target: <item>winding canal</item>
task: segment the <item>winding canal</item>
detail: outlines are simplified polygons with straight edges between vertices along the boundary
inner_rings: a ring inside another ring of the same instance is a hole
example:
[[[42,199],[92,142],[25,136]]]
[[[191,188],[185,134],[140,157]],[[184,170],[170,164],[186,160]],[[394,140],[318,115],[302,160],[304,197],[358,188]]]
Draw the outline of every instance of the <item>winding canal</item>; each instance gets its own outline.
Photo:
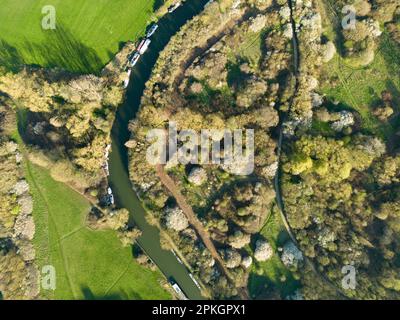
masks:
[[[128,168],[128,156],[124,143],[129,140],[128,122],[134,118],[139,107],[145,84],[151,75],[152,70],[162,49],[166,46],[172,36],[189,20],[201,12],[208,0],[192,0],[182,3],[184,4],[171,14],[166,15],[158,21],[159,28],[152,38],[152,42],[149,49],[140,59],[132,71],[130,83],[127,89],[125,101],[118,109],[112,131],[112,151],[110,155],[109,166],[110,174],[109,181],[114,193],[116,204],[129,210],[131,221],[141,229],[143,233],[138,242],[167,278],[172,278],[177,282],[189,299],[202,299],[200,291],[190,277],[189,272],[170,251],[166,251],[161,248],[159,230],[148,224],[145,218],[145,211],[132,187],[129,177]]]

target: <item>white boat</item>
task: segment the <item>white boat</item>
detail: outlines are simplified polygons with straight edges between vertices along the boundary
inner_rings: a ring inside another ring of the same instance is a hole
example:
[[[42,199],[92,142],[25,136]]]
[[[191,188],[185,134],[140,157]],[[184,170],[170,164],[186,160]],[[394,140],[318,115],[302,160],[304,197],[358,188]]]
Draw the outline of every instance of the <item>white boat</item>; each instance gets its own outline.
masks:
[[[181,289],[177,283],[173,283],[171,282],[172,287],[175,291],[180,299],[184,300],[188,300],[188,299]]]
[[[105,200],[106,204],[110,206],[110,205],[114,205],[115,201],[114,196],[112,192],[112,190],[109,186],[107,189],[107,195],[105,196]]]
[[[183,263],[181,259],[179,257],[174,250],[171,250],[174,255],[178,261],[179,263],[183,265]]]
[[[139,44],[137,48],[137,51],[140,51],[144,44],[146,40],[147,39],[143,39]]]
[[[127,72],[127,76],[124,81],[124,88],[126,89],[128,86],[130,81],[130,77],[131,75],[132,69],[129,68]],[[108,152],[107,150],[106,157],[108,160]]]
[[[130,65],[131,67],[135,66],[140,58],[140,55],[137,51],[132,57],[130,60]],[[129,69],[128,73],[128,77],[129,75],[130,77],[131,69]]]
[[[171,13],[173,13],[177,8],[181,6],[181,2],[180,1],[178,2],[173,5],[172,5],[168,8],[168,12]]]
[[[149,38],[155,33],[159,26],[157,24],[153,24],[147,33],[147,38]]]
[[[125,90],[128,86],[130,81],[129,77],[125,79],[124,82],[124,86],[123,84]]]
[[[151,40],[150,39],[146,39],[143,45],[143,47],[142,45],[139,51],[139,52],[142,56],[148,49],[150,44],[151,44]]]
[[[172,286],[176,293],[181,294],[183,293],[181,289],[178,284],[174,283],[176,284],[173,284]]]
[[[195,278],[191,272],[189,275],[192,280],[199,289],[201,289],[201,288],[198,282]]]

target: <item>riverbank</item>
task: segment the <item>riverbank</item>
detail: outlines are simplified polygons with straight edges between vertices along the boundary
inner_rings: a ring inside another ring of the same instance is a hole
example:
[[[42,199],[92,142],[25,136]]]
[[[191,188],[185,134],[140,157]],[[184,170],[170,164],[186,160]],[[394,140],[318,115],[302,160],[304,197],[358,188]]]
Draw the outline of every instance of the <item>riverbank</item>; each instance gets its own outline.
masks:
[[[148,255],[155,262],[167,279],[177,282],[187,296],[191,299],[203,299],[200,291],[190,276],[190,272],[176,258],[172,253],[161,248],[159,231],[156,227],[149,225],[146,219],[146,212],[136,194],[129,179],[127,150],[124,145],[129,139],[128,122],[134,118],[139,106],[145,85],[157,60],[159,52],[163,49],[173,35],[189,20],[201,11],[207,1],[199,0],[185,3],[173,13],[162,17],[158,22],[159,28],[152,38],[151,46],[132,70],[130,84],[127,89],[125,101],[118,109],[112,132],[112,151],[110,155],[109,168],[110,174],[109,181],[115,197],[116,204],[120,207],[126,208],[130,211],[132,222],[141,229],[143,233],[138,242]]]

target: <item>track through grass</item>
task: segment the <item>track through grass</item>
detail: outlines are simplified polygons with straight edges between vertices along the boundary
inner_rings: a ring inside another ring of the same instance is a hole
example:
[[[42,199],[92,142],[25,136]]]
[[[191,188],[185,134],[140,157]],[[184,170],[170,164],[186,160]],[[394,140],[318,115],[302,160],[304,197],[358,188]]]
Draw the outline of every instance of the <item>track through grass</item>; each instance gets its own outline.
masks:
[[[162,278],[161,273],[148,270],[140,266],[133,260],[131,249],[122,247],[114,231],[93,231],[84,226],[85,216],[89,209],[89,204],[85,199],[65,185],[54,181],[46,170],[30,163],[26,163],[26,174],[34,201],[34,216],[36,227],[36,233],[34,241],[39,269],[45,265],[53,265],[56,270],[56,288],[54,292],[42,290],[41,294],[45,297],[59,299],[167,299],[171,296],[159,285]]]

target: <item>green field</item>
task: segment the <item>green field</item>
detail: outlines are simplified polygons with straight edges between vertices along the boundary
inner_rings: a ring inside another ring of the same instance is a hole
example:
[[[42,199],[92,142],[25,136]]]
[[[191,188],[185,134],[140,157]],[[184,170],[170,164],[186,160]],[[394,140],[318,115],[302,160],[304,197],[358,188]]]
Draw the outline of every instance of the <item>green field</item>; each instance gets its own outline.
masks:
[[[339,54],[323,68],[322,72],[330,79],[335,79],[335,83],[331,83],[325,84],[322,88],[322,93],[326,94],[331,101],[338,101],[339,105],[333,109],[353,109],[359,113],[362,121],[362,129],[368,132],[379,136],[389,141],[393,141],[395,132],[399,124],[398,118],[400,101],[400,48],[391,37],[386,30],[378,41],[374,61],[366,67],[354,68]],[[339,52],[343,50],[339,33],[340,21],[334,11],[335,6],[331,0],[320,2],[321,8],[325,2],[325,13],[323,17],[325,34],[327,38],[335,42]],[[392,106],[395,113],[387,122],[381,122],[372,112],[374,108],[381,105],[381,92],[385,90],[389,91],[393,97],[393,102]],[[326,125],[325,128],[319,128],[326,132]]]
[[[155,4],[158,0],[0,0],[0,64],[12,69],[21,64],[36,64],[46,67],[59,66],[74,72],[98,72],[112,57],[118,50],[121,42],[136,39],[144,30],[152,17]],[[56,10],[56,30],[42,30],[42,23],[43,16],[42,8],[47,5],[53,5]]]
[[[93,231],[85,227],[84,221],[89,209],[89,204],[85,199],[65,185],[54,181],[46,170],[29,163],[26,166],[26,177],[30,185],[32,195],[34,199],[34,216],[36,227],[36,233],[34,241],[39,269],[44,265],[53,265],[56,270],[56,288],[55,292],[42,290],[41,294],[46,298],[65,299],[167,299],[171,296],[160,286],[161,274],[145,269],[137,264],[133,259],[131,249],[122,247],[114,231]]]
[[[278,247],[283,245],[290,239],[283,225],[278,212],[274,210],[260,233],[271,245],[274,249],[275,254],[272,258],[264,262],[258,262],[253,259],[254,263],[250,274],[248,287],[252,297],[258,299],[264,299],[279,298],[275,296],[265,296],[264,293],[268,292],[270,293],[273,288],[275,293],[280,295],[280,298],[285,298],[293,293],[300,286],[298,281],[294,279],[292,272],[283,264],[279,256]]]
[[[397,114],[400,110],[396,108],[400,101],[400,49],[386,33],[381,36],[380,43],[373,63],[367,67],[354,69],[347,65],[345,60],[337,55],[324,70],[331,78],[338,78],[339,85],[325,85],[322,90],[332,101],[337,100],[341,103],[341,107],[353,109],[360,113],[363,121],[363,128],[382,137],[388,138],[394,134],[396,129],[397,124],[391,121],[384,123],[380,122],[372,113],[373,108],[379,105],[380,97],[382,91],[387,90],[392,94],[394,101],[393,106]]]

